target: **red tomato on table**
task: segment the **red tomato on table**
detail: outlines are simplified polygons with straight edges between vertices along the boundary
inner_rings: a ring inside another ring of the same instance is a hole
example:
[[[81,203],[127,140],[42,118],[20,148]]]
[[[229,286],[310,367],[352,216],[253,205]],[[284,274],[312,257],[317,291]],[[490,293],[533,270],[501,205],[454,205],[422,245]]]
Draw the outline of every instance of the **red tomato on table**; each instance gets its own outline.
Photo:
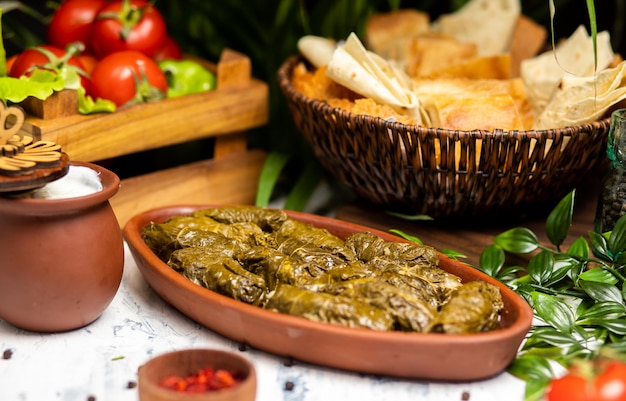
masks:
[[[167,83],[165,75],[154,60],[140,52],[128,50],[112,53],[99,61],[92,72],[91,77],[92,81],[90,95],[95,98],[102,98],[112,101],[119,107],[154,101],[163,99],[167,92]]]
[[[98,12],[106,3],[106,0],[65,0],[54,13],[50,22],[47,28],[47,37],[49,44],[60,48],[64,48],[71,43],[76,42],[82,42],[86,51],[90,51],[91,33],[92,23]]]
[[[58,72],[59,69],[65,67],[74,68],[81,76],[81,85],[87,90],[89,90],[89,79],[86,75],[84,66],[77,56],[71,56],[64,65],[58,65],[57,61],[67,55],[66,50],[50,45],[41,45],[32,48],[26,49],[16,57],[12,64],[11,68],[8,72],[9,76],[18,78],[23,75],[30,75],[35,68],[40,68]],[[43,49],[51,53],[58,60],[52,60],[43,52],[37,49]]]
[[[155,53],[152,57],[157,61],[161,61],[169,59],[172,60],[180,60],[184,57],[181,49],[178,44],[171,36],[167,35],[165,40],[162,45]]]
[[[570,371],[562,377],[552,380],[547,391],[546,396],[546,401],[626,401],[626,363],[615,361],[611,361],[601,365],[593,375],[586,375],[574,369]]]
[[[91,44],[95,54],[100,58],[117,51],[130,50],[138,51],[152,57],[162,45],[167,35],[165,22],[161,14],[150,2],[143,0],[117,0],[106,4],[98,13],[93,23]]]

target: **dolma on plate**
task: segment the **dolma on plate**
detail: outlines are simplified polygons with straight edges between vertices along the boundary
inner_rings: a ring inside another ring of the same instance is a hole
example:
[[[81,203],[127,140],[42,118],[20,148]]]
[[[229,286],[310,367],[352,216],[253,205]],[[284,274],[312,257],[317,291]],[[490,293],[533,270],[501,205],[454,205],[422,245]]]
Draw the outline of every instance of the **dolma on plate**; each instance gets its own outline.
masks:
[[[317,276],[336,268],[342,267],[346,265],[346,259],[340,255],[333,253],[321,248],[317,244],[304,242],[299,238],[285,238],[278,246],[277,251],[282,253],[288,255],[300,263],[309,265],[312,272]]]
[[[368,303],[342,296],[316,292],[298,288],[290,285],[282,284],[269,296],[265,308],[273,311],[301,317],[314,321],[341,325],[356,328],[365,328],[373,330],[392,330],[394,326],[394,320],[386,310],[369,305]]]
[[[173,217],[160,224],[154,223],[148,224],[142,231],[142,238],[161,260],[167,261],[173,251],[184,247],[197,246],[208,246],[212,243],[223,241],[237,242],[239,247],[252,245],[256,243],[256,237],[264,235],[260,228],[249,223],[229,225],[217,222],[209,217],[201,216],[179,216]]]
[[[396,242],[386,241],[379,237],[369,232],[360,232],[348,236],[345,240],[346,246],[352,249],[357,258],[368,263],[376,258],[382,258],[385,260],[395,262],[402,264],[406,263],[431,266],[438,266],[439,262],[439,253],[432,247],[415,243]]]
[[[279,250],[284,242],[288,240],[305,245],[314,246],[331,254],[339,256],[347,261],[356,259],[354,252],[350,248],[346,246],[343,240],[332,234],[326,229],[315,227],[307,223],[292,219],[287,219],[276,233],[276,243]]]
[[[173,252],[168,263],[174,269],[193,282],[214,291],[232,298],[249,304],[258,305],[263,301],[266,291],[265,280],[261,277],[246,270],[234,259],[210,248],[200,247],[178,249]]]
[[[497,327],[499,319],[499,312],[503,307],[501,295],[498,288],[491,284],[480,281],[473,281],[464,284],[453,292],[448,302],[442,306],[439,312],[433,321],[432,332],[441,332],[451,334],[462,334],[483,332],[495,329]]]
[[[425,332],[429,330],[432,321],[438,310],[428,302],[418,298],[412,294],[392,285],[374,278],[364,278],[330,284],[322,288],[324,292],[347,297],[352,299],[356,299],[387,311],[394,318],[396,330],[419,332]]]
[[[316,282],[321,273],[316,267],[307,264],[295,259],[290,256],[276,250],[269,248],[257,246],[250,249],[242,255],[240,260],[247,270],[264,278],[268,291],[273,291],[280,284],[290,284],[302,288]]]
[[[289,216],[281,210],[242,205],[244,206],[228,206],[204,209],[195,212],[194,215],[203,215],[211,217],[215,220],[225,224],[242,223],[252,223],[258,226],[265,232],[271,232],[276,231]]]

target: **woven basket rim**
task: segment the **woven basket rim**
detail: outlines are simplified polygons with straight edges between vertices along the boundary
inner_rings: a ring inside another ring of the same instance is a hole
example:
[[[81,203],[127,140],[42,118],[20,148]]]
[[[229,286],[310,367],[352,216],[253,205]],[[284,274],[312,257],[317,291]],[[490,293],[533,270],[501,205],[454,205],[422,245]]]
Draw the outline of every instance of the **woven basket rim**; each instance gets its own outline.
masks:
[[[610,115],[594,122],[577,125],[551,129],[535,130],[510,130],[498,129],[492,130],[476,129],[470,131],[428,127],[416,124],[407,124],[395,121],[390,121],[380,117],[362,114],[355,114],[348,110],[332,106],[323,101],[309,97],[295,89],[291,82],[293,69],[300,62],[308,62],[300,55],[292,55],[287,58],[280,67],[277,74],[278,83],[286,96],[296,102],[304,103],[332,114],[338,114],[345,118],[357,120],[362,123],[382,125],[386,129],[395,130],[402,129],[409,132],[413,131],[437,135],[445,135],[453,137],[463,136],[478,137],[509,135],[514,136],[545,137],[570,136],[580,132],[585,132],[610,126],[611,119]]]

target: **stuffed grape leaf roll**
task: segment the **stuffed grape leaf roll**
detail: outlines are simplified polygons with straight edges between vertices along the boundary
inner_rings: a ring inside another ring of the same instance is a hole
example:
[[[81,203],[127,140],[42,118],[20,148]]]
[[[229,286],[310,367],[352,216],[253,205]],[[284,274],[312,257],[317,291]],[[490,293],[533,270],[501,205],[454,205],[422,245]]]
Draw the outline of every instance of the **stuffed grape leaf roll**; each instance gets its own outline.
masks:
[[[193,282],[214,291],[249,304],[258,305],[264,300],[266,290],[265,281],[262,277],[248,271],[240,265],[238,261],[211,248],[195,247],[193,248],[184,248],[173,252],[168,263],[174,269]]]
[[[375,278],[364,278],[330,284],[321,289],[325,292],[343,296],[364,302],[376,307],[386,310],[393,317],[395,324],[395,328],[402,331],[425,332],[429,330],[433,319],[437,312],[436,308],[426,301],[413,296],[410,292],[406,292],[395,286],[379,280]]]
[[[275,231],[288,219],[288,215],[284,211],[275,209],[254,207],[256,206],[228,206],[205,209],[194,212],[194,215],[210,217],[215,220],[225,224],[242,223],[252,223],[258,226],[265,232],[271,232]]]
[[[375,330],[393,330],[394,320],[386,310],[372,306],[365,302],[338,295],[319,293],[286,284],[282,284],[270,295],[265,305],[266,309],[295,316],[303,317],[310,320],[356,328],[365,328]]]
[[[462,334],[483,332],[495,329],[497,326],[499,318],[499,313],[503,306],[501,295],[498,288],[491,284],[481,281],[473,281],[464,284],[453,292],[448,302],[442,306],[439,312],[433,322],[432,331],[453,334]]]

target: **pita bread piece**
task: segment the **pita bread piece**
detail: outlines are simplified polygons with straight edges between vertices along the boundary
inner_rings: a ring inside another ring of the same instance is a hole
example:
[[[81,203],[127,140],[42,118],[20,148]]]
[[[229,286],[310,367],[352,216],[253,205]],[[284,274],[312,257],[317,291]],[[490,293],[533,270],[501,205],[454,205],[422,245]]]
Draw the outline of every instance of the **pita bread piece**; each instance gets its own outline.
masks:
[[[441,15],[433,24],[433,29],[443,34],[450,35],[465,42],[477,44],[477,55],[485,56],[504,53],[508,52],[516,24],[521,12],[520,0],[471,0],[454,13]]]
[[[413,92],[410,78],[403,72],[394,67],[384,59],[373,52],[367,51],[356,35],[351,33],[343,46],[337,48],[327,66],[326,75],[337,83],[365,97],[369,97],[379,104],[391,106],[398,113],[407,115],[418,124],[431,126],[432,120],[429,114],[433,110],[428,110],[421,105],[417,95]]]
[[[593,41],[587,32],[585,27],[580,25],[571,36],[558,44],[554,51],[548,51],[530,59],[524,60],[521,64],[520,74],[525,86],[526,90],[533,112],[537,115],[541,114],[564,76],[568,75],[582,77],[589,77],[594,75]],[[598,32],[597,39],[597,71],[601,71],[609,66],[615,57],[611,47],[610,38],[608,31]]]

